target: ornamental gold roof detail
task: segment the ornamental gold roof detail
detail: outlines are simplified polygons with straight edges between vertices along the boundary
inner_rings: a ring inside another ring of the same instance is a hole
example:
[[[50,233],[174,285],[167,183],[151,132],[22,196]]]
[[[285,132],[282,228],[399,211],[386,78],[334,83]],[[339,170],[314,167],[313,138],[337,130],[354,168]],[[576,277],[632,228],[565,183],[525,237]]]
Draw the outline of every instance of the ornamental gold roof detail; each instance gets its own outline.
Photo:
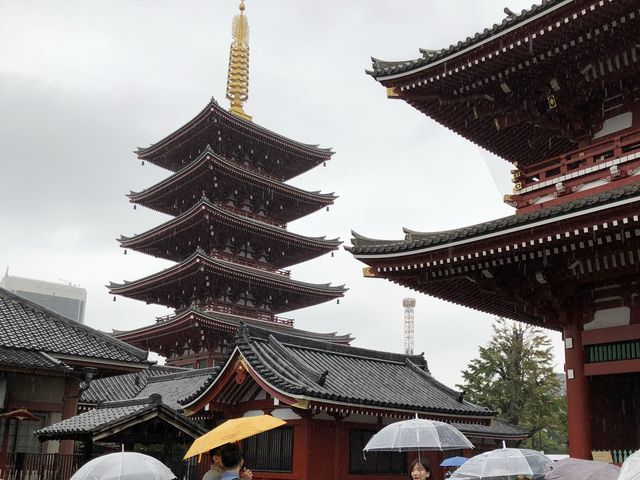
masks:
[[[248,100],[249,88],[249,29],[248,20],[244,12],[245,9],[244,0],[242,0],[239,7],[240,13],[234,17],[232,27],[232,42],[230,51],[226,98],[230,100],[230,112],[247,120],[251,120],[252,117],[245,113],[243,109],[244,103]]]

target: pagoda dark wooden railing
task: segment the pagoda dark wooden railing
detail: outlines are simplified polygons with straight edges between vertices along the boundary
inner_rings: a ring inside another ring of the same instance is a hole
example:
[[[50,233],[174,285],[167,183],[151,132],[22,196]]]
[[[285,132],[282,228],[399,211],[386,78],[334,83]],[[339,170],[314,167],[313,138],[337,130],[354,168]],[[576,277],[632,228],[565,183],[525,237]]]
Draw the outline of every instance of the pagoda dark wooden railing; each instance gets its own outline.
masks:
[[[217,311],[223,313],[229,313],[235,315],[243,316],[273,323],[290,326],[293,326],[294,321],[293,319],[262,313],[256,316],[255,311],[249,309],[245,309],[242,307],[235,307],[236,312],[232,312],[233,308],[225,305],[223,309],[212,305],[207,305],[201,308],[204,311]],[[156,323],[162,323],[174,318],[176,314],[168,314],[168,315],[156,317]],[[246,310],[251,313],[239,313],[242,310]]]
[[[0,471],[0,477],[4,480],[67,480],[73,475],[83,462],[83,456],[74,454],[52,454],[22,453],[21,452],[9,454],[7,460],[7,466],[4,471]]]
[[[589,345],[585,346],[586,354],[586,362],[590,363],[607,362],[625,360],[631,360],[640,359],[640,340],[629,341],[603,344]]]
[[[640,133],[635,132],[606,139],[579,150],[575,150],[566,154],[529,165],[522,170],[522,189],[540,184],[548,180],[591,167],[609,159],[618,158],[636,151],[640,151]],[[524,192],[515,192],[519,194]]]
[[[261,222],[267,224],[279,227],[285,229],[287,225],[273,220],[265,216],[255,214],[228,204],[221,202],[217,201],[213,203],[219,207],[227,210],[236,215],[241,216]]]
[[[205,312],[207,311],[216,312],[239,316],[251,318],[266,322],[289,326],[293,326],[295,320],[282,317],[278,317],[270,313],[264,312],[253,308],[219,303],[210,303],[205,305],[201,305],[200,309]]]
[[[266,263],[232,254],[216,250],[209,253],[212,257],[217,258],[244,266],[247,266],[272,273],[278,274],[289,278],[291,275],[291,270],[277,269]]]

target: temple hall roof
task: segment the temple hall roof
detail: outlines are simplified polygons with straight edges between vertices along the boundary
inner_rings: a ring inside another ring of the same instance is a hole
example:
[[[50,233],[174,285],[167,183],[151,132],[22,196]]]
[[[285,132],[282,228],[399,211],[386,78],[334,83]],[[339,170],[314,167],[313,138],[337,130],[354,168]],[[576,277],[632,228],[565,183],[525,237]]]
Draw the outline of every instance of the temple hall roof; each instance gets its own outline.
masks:
[[[15,361],[23,363],[32,361],[36,366],[54,366],[56,359],[68,364],[90,362],[114,364],[136,368],[146,368],[151,362],[146,361],[147,353],[88,326],[75,322],[0,287],[0,347],[4,349],[7,362],[10,356]],[[31,352],[33,354],[18,354],[18,351]]]
[[[438,50],[420,49],[421,57],[413,60],[399,61],[388,61],[372,58],[373,69],[367,73],[376,78],[382,80],[386,77],[398,74],[402,74],[442,61],[481,44],[489,39],[511,31],[536,18],[573,1],[574,0],[542,0],[541,2],[534,4],[528,9],[524,9],[519,13],[507,13],[508,7],[505,11],[506,17],[499,23],[494,24],[480,32],[476,32],[473,36],[444,48]]]
[[[605,206],[620,202],[634,202],[640,200],[640,184],[636,183],[588,196],[565,203],[523,214],[516,214],[470,226],[437,232],[418,232],[404,228],[405,234],[405,240],[377,240],[365,237],[353,232],[352,247],[344,247],[359,259],[363,256],[382,256],[433,248],[440,248],[451,243],[472,241],[490,235],[496,235],[518,229],[529,228],[540,223],[555,221],[572,216],[581,216]]]
[[[82,413],[39,430],[35,432],[40,441],[59,439],[84,439],[91,436],[94,440],[108,440],[110,436],[116,434],[120,431],[138,423],[144,423],[152,418],[159,417],[181,431],[195,439],[207,431],[173,408],[165,404],[159,395],[154,395],[146,398],[132,399],[124,401],[108,402],[101,404],[95,409]]]
[[[100,402],[108,402],[126,400],[135,398],[151,379],[157,377],[190,370],[184,368],[159,365],[153,365],[146,369],[138,372],[95,379],[91,381],[88,387],[81,395],[80,403],[87,404],[96,404]]]
[[[463,394],[440,383],[430,374],[424,355],[405,355],[297,338],[245,325],[238,331],[237,348],[253,370],[274,389],[297,398],[302,398],[317,402],[393,410],[488,417],[494,414],[488,409],[471,404],[463,399]]]

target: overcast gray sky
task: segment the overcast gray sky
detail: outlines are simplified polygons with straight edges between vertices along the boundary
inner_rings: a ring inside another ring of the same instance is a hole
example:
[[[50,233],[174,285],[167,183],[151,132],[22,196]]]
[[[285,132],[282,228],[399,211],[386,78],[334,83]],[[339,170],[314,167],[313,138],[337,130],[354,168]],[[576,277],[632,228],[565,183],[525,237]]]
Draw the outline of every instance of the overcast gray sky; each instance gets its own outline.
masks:
[[[110,281],[134,280],[164,268],[170,264],[132,251],[125,257],[115,238],[140,233],[168,219],[165,215],[140,208],[134,211],[124,194],[145,188],[168,176],[169,172],[137,160],[132,150],[160,140],[197,114],[212,96],[224,104],[231,22],[239,3],[235,0],[80,0],[54,1],[0,0],[0,267],[10,266],[10,274],[53,281],[63,279],[88,289],[86,323],[101,330],[130,329],[149,324],[169,310],[120,297],[114,303],[105,286]],[[509,163],[497,161],[490,169],[479,149],[401,102],[386,99],[384,89],[364,73],[372,56],[390,61],[419,58],[418,48],[440,49],[504,19],[503,7],[518,11],[531,6],[530,0],[446,0],[361,0],[341,1],[247,0],[247,10],[251,31],[250,99],[244,108],[258,124],[296,140],[335,149],[332,161],[291,181],[295,186],[339,194],[335,206],[290,224],[289,229],[303,234],[338,236],[348,244],[351,228],[371,238],[402,238],[402,226],[427,232],[460,227],[511,214],[513,210],[501,202],[509,182]],[[491,316],[424,296],[381,280],[361,278],[362,265],[343,250],[293,268],[293,276],[299,280],[347,285],[350,289],[343,300],[283,315],[295,318],[298,328],[353,334],[357,346],[398,352],[403,350],[403,297],[416,296],[415,351],[425,353],[434,376],[452,386],[460,381],[460,372],[490,338]],[[552,334],[558,356],[561,352],[559,334]],[[556,357],[557,371],[562,371],[563,358]]]

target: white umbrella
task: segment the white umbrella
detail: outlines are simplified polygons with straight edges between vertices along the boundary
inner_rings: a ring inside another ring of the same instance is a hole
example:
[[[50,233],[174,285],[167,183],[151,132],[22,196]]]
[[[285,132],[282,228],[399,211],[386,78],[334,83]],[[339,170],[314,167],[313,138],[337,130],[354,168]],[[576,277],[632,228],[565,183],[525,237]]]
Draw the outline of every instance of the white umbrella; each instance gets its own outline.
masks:
[[[624,462],[622,466],[618,480],[640,480],[640,449],[627,458]]]
[[[510,448],[501,448],[472,457],[459,468],[449,479],[454,480],[478,480],[482,479],[501,480],[516,480],[519,476],[526,478],[543,479],[548,466],[552,464],[551,460],[543,454],[534,450]]]
[[[158,460],[147,455],[133,452],[119,452],[100,456],[88,462],[73,475],[70,480],[174,480],[176,477],[171,470]]]
[[[472,449],[473,445],[458,429],[449,424],[437,421],[416,418],[409,420],[396,422],[385,427],[374,435],[364,448],[364,451],[404,451],[437,450]]]

